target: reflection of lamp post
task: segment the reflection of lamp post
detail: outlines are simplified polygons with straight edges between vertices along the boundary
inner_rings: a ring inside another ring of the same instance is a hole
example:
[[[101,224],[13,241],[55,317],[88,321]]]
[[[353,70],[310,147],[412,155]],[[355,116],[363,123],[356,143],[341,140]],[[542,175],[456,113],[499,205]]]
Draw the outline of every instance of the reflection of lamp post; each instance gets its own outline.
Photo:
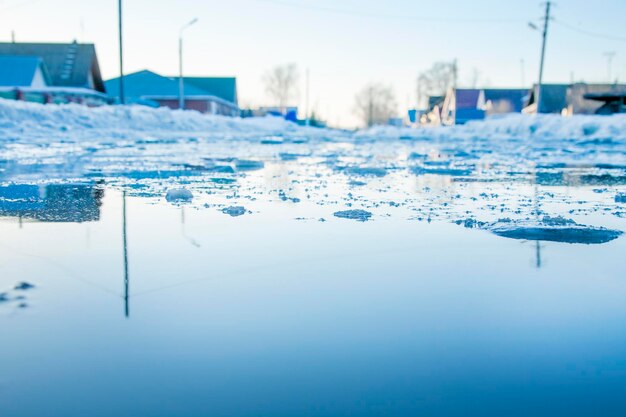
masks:
[[[195,18],[189,22],[180,29],[179,36],[179,109],[184,110],[185,106],[184,92],[183,71],[183,34],[184,30],[196,23],[199,19]]]
[[[129,286],[128,257],[127,234],[126,207],[126,193],[124,190],[123,195],[122,207],[123,221],[123,242],[124,264],[124,291],[125,313],[125,317],[128,318],[129,316]]]

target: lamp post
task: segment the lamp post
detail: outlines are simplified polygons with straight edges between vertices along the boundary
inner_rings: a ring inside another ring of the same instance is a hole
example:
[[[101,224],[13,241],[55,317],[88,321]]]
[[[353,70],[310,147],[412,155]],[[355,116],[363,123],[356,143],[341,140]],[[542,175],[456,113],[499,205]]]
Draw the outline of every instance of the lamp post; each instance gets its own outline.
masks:
[[[183,69],[183,34],[184,30],[196,23],[198,20],[198,18],[195,18],[189,22],[182,27],[181,28],[179,34],[179,109],[184,110],[185,106],[184,92]]]
[[[125,104],[124,81],[123,56],[123,37],[122,4],[122,0],[118,0],[118,25],[119,47],[119,67],[120,71],[119,86],[119,90],[120,104]]]

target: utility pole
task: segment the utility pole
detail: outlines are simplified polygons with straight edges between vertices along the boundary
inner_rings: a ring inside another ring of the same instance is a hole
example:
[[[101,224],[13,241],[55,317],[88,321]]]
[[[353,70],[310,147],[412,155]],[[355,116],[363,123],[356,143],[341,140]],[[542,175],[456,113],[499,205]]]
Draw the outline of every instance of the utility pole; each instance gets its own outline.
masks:
[[[15,31],[13,30],[12,29],[11,36],[12,43],[16,43]]]
[[[546,10],[544,20],[544,26],[542,40],[542,48],[541,55],[539,76],[537,92],[537,113],[541,113],[542,84],[545,58],[545,54],[547,38],[550,19],[551,5],[551,1],[549,0],[546,3]]]
[[[122,8],[122,0],[118,0],[118,22],[119,44],[119,66],[120,70],[119,87],[119,92],[120,102],[122,105],[125,104],[124,83],[124,78],[123,55],[123,31]]]
[[[607,68],[608,80],[609,84],[613,82],[612,79],[612,66],[613,60],[616,54],[616,52],[612,51],[610,52],[605,52],[604,55],[607,59]]]

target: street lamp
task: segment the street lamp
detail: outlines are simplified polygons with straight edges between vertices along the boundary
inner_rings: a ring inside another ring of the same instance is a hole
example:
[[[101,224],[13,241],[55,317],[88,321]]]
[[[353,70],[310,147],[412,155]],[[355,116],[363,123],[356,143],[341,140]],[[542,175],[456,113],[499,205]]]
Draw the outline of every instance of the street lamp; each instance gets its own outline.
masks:
[[[183,69],[183,34],[184,30],[196,23],[198,20],[198,18],[195,18],[189,22],[182,27],[181,28],[179,34],[179,109],[184,110],[185,106],[184,92]]]
[[[118,26],[119,48],[119,69],[120,73],[119,84],[119,95],[121,105],[125,104],[124,81],[123,51],[123,32],[122,9],[122,0],[118,0]]]

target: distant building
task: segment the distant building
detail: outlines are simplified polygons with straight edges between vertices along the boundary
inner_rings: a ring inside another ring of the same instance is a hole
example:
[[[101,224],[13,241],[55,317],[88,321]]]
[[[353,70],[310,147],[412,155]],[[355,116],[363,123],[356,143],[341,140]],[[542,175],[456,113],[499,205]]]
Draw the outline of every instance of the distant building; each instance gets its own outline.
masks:
[[[0,98],[43,103],[78,103],[95,106],[109,103],[104,89],[94,45],[90,44],[79,44],[75,42],[68,44],[27,43],[0,43]]]
[[[463,124],[473,120],[483,120],[485,117],[497,114],[516,113],[521,112],[528,95],[528,90],[524,89],[468,89],[454,88],[449,90],[443,103],[441,111],[441,122],[446,125]]]
[[[237,93],[236,78],[215,77],[183,77],[184,87],[185,108],[203,113],[221,115],[234,117],[239,115],[239,111]],[[125,103],[147,105],[155,107],[167,107],[173,109],[179,109],[179,77],[166,77],[151,71],[145,70],[124,76]],[[106,88],[110,96],[119,101],[120,77],[105,81]]]
[[[598,84],[577,83],[573,84],[542,84],[541,89],[541,106],[540,113],[556,113],[564,115],[585,114],[596,114],[603,105],[603,101],[591,99],[592,96],[615,95],[626,94],[626,85],[622,84]],[[524,112],[532,114],[537,112],[537,84],[531,91]]]

